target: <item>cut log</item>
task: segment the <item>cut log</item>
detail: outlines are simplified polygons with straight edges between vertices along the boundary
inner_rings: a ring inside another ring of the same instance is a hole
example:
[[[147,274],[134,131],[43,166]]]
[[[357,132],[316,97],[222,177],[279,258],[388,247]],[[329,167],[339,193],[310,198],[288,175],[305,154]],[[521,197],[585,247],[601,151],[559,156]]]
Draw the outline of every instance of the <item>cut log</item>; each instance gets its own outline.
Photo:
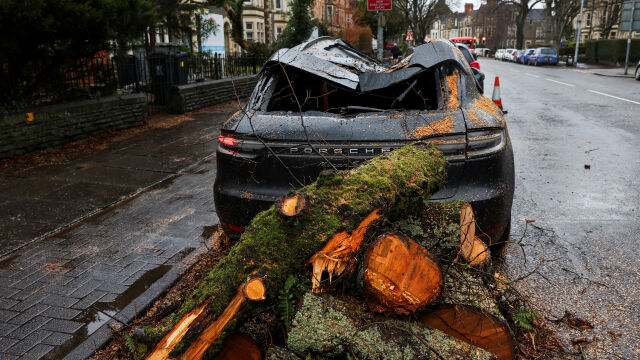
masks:
[[[243,290],[245,286],[243,285],[238,290],[236,295],[229,304],[222,314],[203,331],[191,344],[181,358],[185,360],[200,360],[206,351],[217,339],[223,331],[225,327],[235,316],[246,299]]]
[[[484,265],[490,258],[490,252],[488,246],[480,239],[475,234],[475,219],[471,205],[465,202],[460,211],[460,244],[461,242],[460,254],[467,263],[473,266]]]
[[[493,353],[501,359],[514,359],[515,342],[512,337],[503,315],[494,299],[494,295],[481,276],[482,272],[476,269],[454,264],[448,267],[443,275],[445,287],[435,307],[419,317],[419,321],[426,325],[440,330],[459,339],[487,350]]]
[[[491,359],[492,355],[486,351],[458,340],[437,330],[427,328],[410,319],[401,320],[381,317],[367,311],[361,300],[346,297],[339,299],[328,295],[318,296],[311,293],[305,293],[302,303],[295,316],[287,340],[287,349],[303,360],[310,354],[315,358],[345,358],[350,357],[360,359],[475,359]]]
[[[419,321],[429,327],[440,330],[449,335],[466,342],[484,349],[494,354],[501,360],[510,360],[515,358],[515,344],[506,325],[496,317],[471,306],[456,304],[444,304],[419,317]]]
[[[443,282],[442,273],[433,256],[426,250],[408,237],[398,233],[388,233],[380,236],[369,249],[364,262],[364,276],[365,290],[375,300],[370,303],[371,310],[382,312],[387,312],[391,311],[400,314],[408,314],[434,301],[442,290]]]
[[[243,288],[243,294],[246,298],[250,300],[255,301],[265,300],[266,289],[263,282],[261,278],[252,278],[246,282]]]
[[[214,359],[219,360],[262,360],[262,352],[260,348],[251,337],[248,336],[241,333],[235,333],[225,340],[224,347],[220,354]]]
[[[200,306],[185,314],[182,318],[170,332],[166,334],[160,342],[159,341],[154,349],[146,359],[149,360],[164,360],[169,358],[169,355],[175,347],[182,339],[189,329],[191,325],[205,309],[210,300],[210,298]]]
[[[277,206],[278,210],[280,214],[286,217],[294,217],[299,215],[307,208],[308,204],[307,197],[303,194],[299,193],[289,196],[283,197],[278,201]]]
[[[310,206],[292,221],[281,216],[275,205],[256,216],[245,230],[240,239],[200,282],[198,286],[187,298],[179,310],[162,321],[158,326],[144,329],[150,339],[158,339],[171,329],[186,313],[199,306],[207,299],[212,298],[206,310],[208,319],[220,319],[234,298],[236,290],[258,269],[266,269],[261,275],[265,287],[267,299],[276,299],[288,276],[302,273],[306,262],[326,245],[333,236],[344,230],[353,234],[367,230],[362,228],[355,233],[359,223],[376,209],[393,210],[397,208],[407,208],[406,203],[414,203],[415,199],[427,197],[439,190],[446,180],[447,161],[436,147],[407,146],[372,159],[354,170],[336,172],[319,182],[313,183],[297,191],[307,196]],[[184,350],[195,336],[186,336],[179,347]],[[231,331],[237,322],[233,322],[224,329],[214,329],[223,332]]]
[[[312,288],[314,292],[320,292],[320,283],[323,272],[327,271],[331,283],[333,276],[337,276],[355,263],[355,254],[359,249],[368,228],[374,222],[381,216],[378,208],[367,216],[352,232],[342,231],[333,236],[320,251],[313,255],[309,261],[313,268]]]

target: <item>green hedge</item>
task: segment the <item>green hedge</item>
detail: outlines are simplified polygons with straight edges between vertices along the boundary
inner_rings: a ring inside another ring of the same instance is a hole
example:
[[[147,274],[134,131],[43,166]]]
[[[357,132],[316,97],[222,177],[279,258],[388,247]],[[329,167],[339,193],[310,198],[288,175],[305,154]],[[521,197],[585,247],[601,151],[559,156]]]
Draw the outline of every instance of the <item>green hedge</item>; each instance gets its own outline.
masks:
[[[587,40],[585,44],[586,46],[586,62],[592,64],[610,64],[612,65],[624,63],[626,52],[627,39],[601,39],[599,40]],[[631,44],[629,60],[632,64],[637,62],[640,57],[640,39],[632,39]]]
[[[575,53],[575,44],[574,42],[573,46],[563,46],[560,50],[559,55],[569,55],[573,56]],[[586,51],[586,47],[584,46],[579,46],[579,54],[584,54]]]

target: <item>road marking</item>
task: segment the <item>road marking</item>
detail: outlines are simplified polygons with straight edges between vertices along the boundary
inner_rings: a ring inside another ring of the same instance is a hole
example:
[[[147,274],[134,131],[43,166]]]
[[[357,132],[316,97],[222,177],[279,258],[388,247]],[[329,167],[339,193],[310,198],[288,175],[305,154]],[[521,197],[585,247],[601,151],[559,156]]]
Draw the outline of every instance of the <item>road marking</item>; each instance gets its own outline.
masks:
[[[524,74],[535,78],[539,78],[539,76],[533,74],[527,73]]]
[[[640,105],[640,102],[635,101],[619,97],[612,95],[589,89],[588,91],[605,96],[632,103]]]
[[[545,78],[545,80],[560,84],[571,87],[575,87],[575,85],[567,83],[566,83],[559,81],[547,78]]]

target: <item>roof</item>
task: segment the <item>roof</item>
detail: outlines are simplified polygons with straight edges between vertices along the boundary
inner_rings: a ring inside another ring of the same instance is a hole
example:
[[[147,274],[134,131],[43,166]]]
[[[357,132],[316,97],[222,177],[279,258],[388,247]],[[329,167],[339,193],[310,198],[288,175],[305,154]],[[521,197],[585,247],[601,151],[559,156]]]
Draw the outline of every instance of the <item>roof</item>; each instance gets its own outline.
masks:
[[[402,62],[390,67],[383,65],[373,58],[352,47],[344,41],[327,37],[321,37],[300,44],[290,49],[281,49],[274,53],[264,66],[275,63],[291,66],[323,78],[351,89],[359,88],[363,92],[375,90],[409,78],[422,71],[447,62],[457,63],[462,72],[471,72],[467,68],[466,61],[459,56],[451,42],[435,40],[415,47],[412,55],[406,57]]]

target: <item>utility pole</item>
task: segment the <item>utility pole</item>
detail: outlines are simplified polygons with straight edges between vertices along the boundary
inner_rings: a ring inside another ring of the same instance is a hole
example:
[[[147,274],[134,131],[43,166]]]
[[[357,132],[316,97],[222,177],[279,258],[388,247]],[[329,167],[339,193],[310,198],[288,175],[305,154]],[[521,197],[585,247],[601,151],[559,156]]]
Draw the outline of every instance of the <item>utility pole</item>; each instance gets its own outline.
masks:
[[[577,66],[578,58],[578,53],[580,37],[581,29],[581,25],[583,14],[583,10],[584,0],[581,0],[580,10],[580,14],[578,19],[578,23],[576,35],[576,43],[574,55],[574,66],[578,67]]]
[[[625,60],[625,66],[624,75],[627,75],[628,71],[628,67],[630,50],[631,41],[634,22],[634,15],[636,2],[637,1],[633,0],[631,2],[631,15],[629,25],[627,41],[627,44]]]
[[[382,60],[383,56],[383,37],[382,16],[382,11],[378,11],[377,13],[378,17],[377,40],[377,55],[378,59]]]

